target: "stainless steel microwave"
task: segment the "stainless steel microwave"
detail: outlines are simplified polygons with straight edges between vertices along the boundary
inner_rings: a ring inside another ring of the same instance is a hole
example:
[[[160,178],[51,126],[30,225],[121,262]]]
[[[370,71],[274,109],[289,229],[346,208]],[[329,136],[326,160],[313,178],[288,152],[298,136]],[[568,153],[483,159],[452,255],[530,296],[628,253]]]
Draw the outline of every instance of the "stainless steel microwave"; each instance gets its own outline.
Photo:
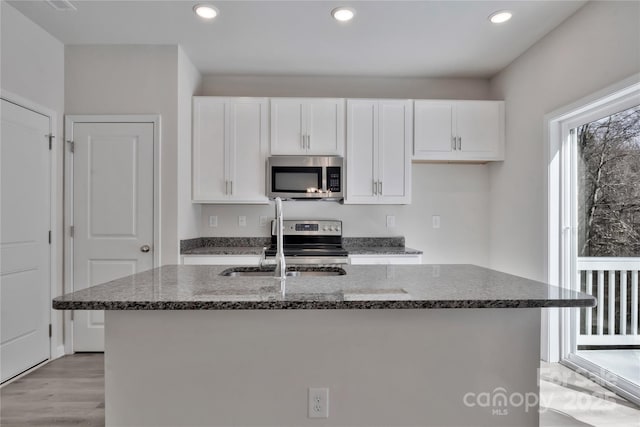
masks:
[[[284,199],[317,200],[340,200],[344,198],[343,191],[343,158],[336,156],[273,156],[268,158],[267,165],[267,196],[271,198],[280,197]]]

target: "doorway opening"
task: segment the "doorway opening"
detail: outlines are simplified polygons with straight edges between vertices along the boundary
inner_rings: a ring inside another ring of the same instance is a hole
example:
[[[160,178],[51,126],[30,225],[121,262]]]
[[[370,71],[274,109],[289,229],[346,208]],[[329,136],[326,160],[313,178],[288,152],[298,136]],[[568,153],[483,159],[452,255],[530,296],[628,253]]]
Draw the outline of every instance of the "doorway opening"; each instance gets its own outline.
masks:
[[[557,175],[549,183],[549,195],[558,194],[558,200],[549,199],[550,224],[554,225],[554,214],[557,219],[556,227],[550,227],[550,254],[554,253],[553,233],[557,232],[556,249],[558,286],[587,293],[597,298],[597,308],[564,309],[560,317],[560,345],[559,354],[561,362],[589,373],[610,389],[636,403],[640,403],[640,360],[639,310],[640,252],[640,84],[636,83],[575,107],[549,123],[552,151],[555,142],[558,150],[556,159],[550,155],[551,179],[555,163]],[[554,264],[550,258],[550,278]]]

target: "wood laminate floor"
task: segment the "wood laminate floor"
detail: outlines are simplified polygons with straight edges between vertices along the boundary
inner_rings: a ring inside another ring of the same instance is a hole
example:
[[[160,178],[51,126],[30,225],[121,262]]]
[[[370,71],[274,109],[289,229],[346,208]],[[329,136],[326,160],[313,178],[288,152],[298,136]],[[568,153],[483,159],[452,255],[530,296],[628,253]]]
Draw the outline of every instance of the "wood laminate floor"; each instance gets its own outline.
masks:
[[[0,427],[47,426],[104,426],[104,356],[99,353],[80,353],[58,359],[11,383],[0,388]],[[599,386],[593,382],[561,365],[543,363],[541,367],[540,397],[542,405],[540,427],[614,426],[623,427],[640,426],[640,409]]]
[[[79,426],[86,427],[104,426],[104,358],[102,353],[79,353],[57,359],[0,388],[0,423],[1,427],[46,426]]]

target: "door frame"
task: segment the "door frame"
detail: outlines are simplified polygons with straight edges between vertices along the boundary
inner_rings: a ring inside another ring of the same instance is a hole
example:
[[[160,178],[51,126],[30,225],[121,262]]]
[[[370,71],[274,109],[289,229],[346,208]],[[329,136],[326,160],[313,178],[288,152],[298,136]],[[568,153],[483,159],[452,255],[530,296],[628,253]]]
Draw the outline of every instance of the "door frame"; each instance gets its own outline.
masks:
[[[51,242],[49,252],[49,268],[50,272],[49,277],[49,301],[58,293],[57,287],[58,261],[60,258],[57,248],[58,243],[57,214],[58,203],[57,170],[57,152],[59,144],[57,115],[56,111],[41,105],[28,99],[4,89],[0,87],[0,98],[6,101],[49,118],[49,132],[53,137],[51,149],[49,154],[50,176],[49,196],[50,200],[49,227],[51,231]],[[62,333],[62,326],[58,321],[58,317],[51,306],[49,309],[49,323],[51,326],[51,333],[49,339],[49,361],[65,355],[64,347],[56,345]]]
[[[73,273],[73,240],[70,234],[70,227],[74,224],[73,213],[73,160],[69,142],[74,140],[73,127],[76,123],[153,123],[153,212],[153,268],[159,266],[161,257],[161,236],[160,217],[161,196],[160,192],[161,176],[160,130],[161,122],[161,115],[148,114],[145,115],[65,115],[64,180],[64,262],[64,289],[65,293],[73,292],[74,288]],[[64,323],[66,332],[64,342],[65,354],[73,354],[73,311],[68,309],[65,313]]]
[[[565,255],[563,249],[568,245],[575,230],[565,227],[567,217],[571,215],[571,207],[564,203],[565,198],[564,191],[560,184],[570,178],[570,174],[563,166],[571,155],[568,145],[563,139],[563,126],[573,118],[583,115],[587,111],[610,104],[628,94],[638,90],[640,86],[640,73],[636,73],[623,80],[608,86],[544,116],[544,170],[543,174],[545,194],[543,206],[546,230],[546,241],[547,255],[544,266],[545,275],[549,284],[563,288],[569,286],[566,279],[570,276],[571,262]],[[575,309],[562,308],[553,310],[543,310],[542,317],[541,356],[545,361],[552,362],[566,361],[575,343],[572,337],[575,328],[572,321]]]

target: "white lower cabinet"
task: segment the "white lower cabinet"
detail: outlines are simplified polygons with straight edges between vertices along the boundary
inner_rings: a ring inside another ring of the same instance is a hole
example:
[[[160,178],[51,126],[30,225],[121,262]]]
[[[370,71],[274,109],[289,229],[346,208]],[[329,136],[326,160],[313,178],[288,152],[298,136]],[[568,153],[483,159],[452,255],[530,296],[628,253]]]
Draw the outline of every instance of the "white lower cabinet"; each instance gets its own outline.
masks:
[[[504,101],[468,101],[416,100],[414,108],[414,133],[413,160],[461,162],[483,162],[504,160]]]
[[[268,105],[267,98],[193,97],[193,141],[192,164],[192,201],[198,203],[268,203],[265,191],[265,173],[268,144]]]
[[[349,256],[349,263],[353,265],[397,265],[422,264],[422,254],[390,255],[372,255],[366,254],[358,255],[354,254]]]
[[[257,255],[184,255],[182,258],[182,265],[232,265],[255,266],[259,265],[261,256]]]
[[[345,204],[409,204],[411,200],[411,151],[413,110],[412,101],[403,100],[348,99],[347,104],[347,123],[346,188]]]

